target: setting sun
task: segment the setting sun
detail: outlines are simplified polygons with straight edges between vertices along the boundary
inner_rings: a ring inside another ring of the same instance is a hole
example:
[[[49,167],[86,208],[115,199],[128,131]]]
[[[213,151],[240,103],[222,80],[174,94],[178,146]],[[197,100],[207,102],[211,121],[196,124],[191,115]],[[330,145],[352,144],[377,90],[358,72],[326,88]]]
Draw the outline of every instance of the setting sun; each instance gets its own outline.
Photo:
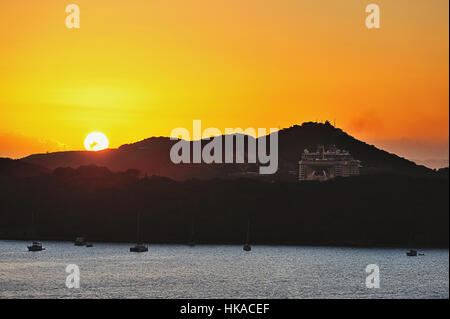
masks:
[[[109,145],[109,141],[105,134],[104,134],[100,132],[92,132],[85,138],[84,145],[87,151],[98,151],[102,150],[107,149]]]

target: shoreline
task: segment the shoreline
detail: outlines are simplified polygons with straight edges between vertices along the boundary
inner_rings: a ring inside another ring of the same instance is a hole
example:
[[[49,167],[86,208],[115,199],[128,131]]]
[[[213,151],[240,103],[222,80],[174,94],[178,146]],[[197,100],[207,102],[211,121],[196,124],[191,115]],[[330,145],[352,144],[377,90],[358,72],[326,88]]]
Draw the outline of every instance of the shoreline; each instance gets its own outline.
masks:
[[[318,247],[341,248],[356,248],[379,249],[405,249],[407,250],[411,248],[406,245],[399,244],[395,245],[391,244],[387,245],[375,244],[374,245],[351,243],[317,243],[305,242],[303,243],[250,243],[252,247],[262,246],[267,247]],[[186,242],[144,242],[150,246],[162,245],[171,246],[184,246],[188,247],[205,246],[241,246],[245,243],[229,242],[197,242],[193,246]],[[93,241],[87,240],[86,241],[93,244],[130,244],[132,245],[136,243],[135,241],[127,241],[91,240]],[[52,238],[39,238],[38,241],[45,242],[52,242],[69,243],[73,244],[75,240]],[[34,240],[30,238],[6,238],[0,237],[0,243],[3,242],[20,241],[26,243]],[[415,246],[414,249],[440,249],[449,250],[449,246]]]

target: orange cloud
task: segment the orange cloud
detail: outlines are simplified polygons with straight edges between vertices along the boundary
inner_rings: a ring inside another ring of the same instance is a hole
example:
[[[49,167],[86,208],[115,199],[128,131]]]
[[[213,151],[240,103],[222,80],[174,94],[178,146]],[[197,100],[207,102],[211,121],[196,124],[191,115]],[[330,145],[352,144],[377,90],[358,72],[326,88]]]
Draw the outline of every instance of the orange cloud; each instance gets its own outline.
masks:
[[[375,134],[383,129],[383,124],[382,120],[376,112],[372,111],[368,111],[360,115],[352,118],[351,118],[346,128],[351,132],[358,135],[366,135]]]

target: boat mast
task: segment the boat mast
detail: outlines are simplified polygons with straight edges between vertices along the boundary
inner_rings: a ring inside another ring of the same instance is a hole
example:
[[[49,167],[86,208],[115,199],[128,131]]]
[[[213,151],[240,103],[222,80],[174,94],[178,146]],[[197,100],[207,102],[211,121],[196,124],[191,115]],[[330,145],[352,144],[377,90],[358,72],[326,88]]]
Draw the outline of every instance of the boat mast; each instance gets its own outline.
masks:
[[[35,241],[36,239],[36,224],[35,226],[36,222],[35,219],[36,219],[35,215],[35,211],[32,211],[32,241]]]
[[[190,241],[192,242],[194,240],[195,230],[195,225],[194,218],[192,218],[191,223]]]
[[[415,243],[414,232],[410,232],[409,240],[408,244],[410,249],[415,249],[414,244],[415,246]]]
[[[247,229],[246,242],[247,246],[249,244],[250,232],[250,218],[248,218],[248,223],[247,227],[248,225]]]
[[[140,232],[140,212],[138,212],[137,215],[137,243],[140,243],[140,239],[141,235]]]

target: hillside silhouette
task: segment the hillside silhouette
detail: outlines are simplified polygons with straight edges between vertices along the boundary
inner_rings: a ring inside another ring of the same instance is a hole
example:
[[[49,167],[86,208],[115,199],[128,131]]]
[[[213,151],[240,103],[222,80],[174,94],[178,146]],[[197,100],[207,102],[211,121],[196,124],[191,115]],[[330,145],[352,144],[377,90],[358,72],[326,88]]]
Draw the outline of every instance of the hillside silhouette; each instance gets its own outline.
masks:
[[[138,169],[142,174],[164,176],[176,180],[183,181],[191,178],[204,179],[220,178],[229,179],[244,177],[251,177],[264,178],[257,174],[259,164],[173,164],[170,159],[170,148],[178,141],[173,141],[166,137],[154,137],[135,143],[127,144],[115,149],[106,150],[98,152],[74,151],[32,155],[22,159],[21,162],[34,164],[50,169],[61,167],[70,167],[75,168],[86,165],[94,165],[106,167],[113,171],[125,171],[129,169]],[[356,139],[339,129],[334,127],[329,123],[318,123],[308,122],[279,131],[279,168],[277,173],[266,178],[274,180],[293,181],[297,178],[298,162],[304,149],[315,150],[318,144],[329,145],[335,144],[340,149],[348,150],[354,157],[362,162],[362,174],[376,174],[380,172],[402,174],[413,176],[431,176],[436,174],[432,170],[390,153],[384,151]],[[254,137],[246,136],[246,144]],[[202,146],[210,141],[203,140]],[[190,143],[192,157],[192,142]]]
[[[333,245],[372,246],[407,246],[412,233],[418,247],[448,247],[449,226],[448,168],[434,171],[360,141],[327,123],[306,123],[279,131],[279,171],[274,175],[262,176],[258,174],[258,164],[173,164],[169,157],[171,146],[177,142],[164,137],[151,138],[114,149],[97,152],[63,152],[33,155],[21,160],[0,159],[0,239],[31,239],[33,232],[37,232],[42,240],[72,240],[81,234],[93,241],[134,241],[136,237],[136,215],[142,213],[143,238],[150,243],[186,243],[192,240],[192,229],[195,229],[195,242],[212,244],[235,243],[241,244],[245,237],[247,220],[251,219],[251,242],[255,244]],[[297,182],[298,162],[304,149],[314,150],[318,144],[333,145],[349,152],[362,163],[361,176],[338,178],[324,182]],[[34,212],[37,216],[36,230],[31,228],[31,217]],[[246,145],[254,137],[245,136]],[[191,148],[191,157],[193,142],[187,142]]]

